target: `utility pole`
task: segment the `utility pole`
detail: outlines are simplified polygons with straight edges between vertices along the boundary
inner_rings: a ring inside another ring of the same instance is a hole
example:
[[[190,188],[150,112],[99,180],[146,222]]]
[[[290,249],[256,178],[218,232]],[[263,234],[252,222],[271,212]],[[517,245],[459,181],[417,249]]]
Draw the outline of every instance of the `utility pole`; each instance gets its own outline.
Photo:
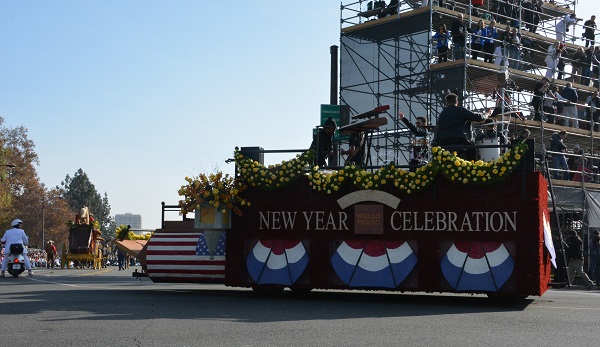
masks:
[[[46,200],[45,191],[43,196],[42,203],[43,201],[42,211],[42,242],[41,249],[45,249],[45,214]]]

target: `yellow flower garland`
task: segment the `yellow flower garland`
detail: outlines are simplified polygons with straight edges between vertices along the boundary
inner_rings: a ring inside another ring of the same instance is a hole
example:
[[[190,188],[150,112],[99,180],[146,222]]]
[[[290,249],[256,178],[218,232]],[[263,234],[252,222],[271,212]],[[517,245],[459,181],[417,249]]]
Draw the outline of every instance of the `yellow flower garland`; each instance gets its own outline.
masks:
[[[236,147],[235,158],[238,170],[245,184],[253,187],[257,187],[263,189],[279,189],[292,182],[305,173],[309,168],[314,156],[313,151],[308,151],[289,161],[284,161],[278,165],[271,165],[267,167],[251,159],[244,157]]]
[[[509,176],[519,164],[528,146],[523,142],[512,148],[495,161],[467,161],[457,157],[455,153],[451,153],[438,147],[432,149],[435,164],[440,165],[441,172],[444,177],[451,181],[466,184],[485,184],[501,182]]]
[[[278,165],[272,165],[267,168],[255,161],[246,158],[237,151],[235,156],[239,172],[245,184],[263,189],[278,189],[293,181],[308,171],[309,182],[312,188],[329,194],[339,190],[345,182],[350,181],[359,189],[378,189],[388,185],[392,185],[402,192],[410,194],[420,191],[430,186],[436,176],[440,174],[450,181],[460,184],[471,185],[491,184],[500,182],[507,178],[519,164],[528,146],[524,142],[515,146],[495,161],[467,161],[450,152],[439,147],[432,148],[432,157],[430,162],[412,172],[389,165],[371,172],[355,166],[349,166],[337,171],[325,172],[320,171],[318,167],[311,166],[314,155],[312,151],[308,151],[292,160],[283,162]]]

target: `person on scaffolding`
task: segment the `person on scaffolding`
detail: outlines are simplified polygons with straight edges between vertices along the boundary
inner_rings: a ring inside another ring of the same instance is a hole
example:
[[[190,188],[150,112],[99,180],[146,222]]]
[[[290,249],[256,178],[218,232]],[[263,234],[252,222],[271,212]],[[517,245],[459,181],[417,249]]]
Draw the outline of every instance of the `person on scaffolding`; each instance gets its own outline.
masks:
[[[554,133],[551,137],[550,144],[550,151],[556,153],[552,153],[552,166],[554,170],[553,175],[552,175],[554,179],[559,179],[570,180],[568,169],[569,169],[565,155],[561,153],[566,152],[567,148],[563,141],[567,135],[566,131],[562,130],[562,131]]]
[[[566,33],[569,32],[569,28],[570,26],[575,24],[582,19],[577,18],[575,13],[570,13],[572,14],[567,14],[564,18],[557,22],[555,26],[556,38],[556,40],[562,43],[565,42],[566,37]]]
[[[451,26],[451,32],[453,44],[453,60],[457,60],[465,58],[465,50],[467,34],[473,32],[464,20],[464,15],[460,12],[452,23]]]
[[[592,15],[590,19],[584,22],[583,27],[584,25],[584,32],[581,39],[585,40],[585,45],[586,49],[589,45],[593,46],[595,45],[595,31],[597,28],[595,21],[596,16]]]

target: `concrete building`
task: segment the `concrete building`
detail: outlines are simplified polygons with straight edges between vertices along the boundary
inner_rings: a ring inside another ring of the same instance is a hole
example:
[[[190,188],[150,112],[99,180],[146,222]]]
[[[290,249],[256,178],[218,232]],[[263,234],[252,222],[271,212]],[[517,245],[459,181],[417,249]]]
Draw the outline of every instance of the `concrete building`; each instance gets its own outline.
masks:
[[[142,217],[138,214],[127,213],[123,214],[115,214],[115,223],[117,227],[123,224],[124,225],[130,225],[132,229],[141,229],[142,227]]]

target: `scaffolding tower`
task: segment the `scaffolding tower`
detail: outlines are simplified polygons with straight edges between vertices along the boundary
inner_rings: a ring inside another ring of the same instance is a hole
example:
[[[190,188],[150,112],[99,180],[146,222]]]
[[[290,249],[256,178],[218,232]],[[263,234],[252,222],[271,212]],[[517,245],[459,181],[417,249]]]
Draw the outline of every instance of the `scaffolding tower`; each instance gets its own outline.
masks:
[[[389,121],[371,134],[371,149],[369,161],[374,167],[393,163],[401,165],[409,164],[412,146],[417,142],[411,133],[397,117],[397,112],[401,110],[414,125],[415,117],[425,117],[430,125],[435,126],[439,114],[445,106],[445,95],[451,92],[458,94],[461,105],[475,112],[493,110],[501,131],[508,136],[517,135],[524,129],[528,129],[535,140],[535,148],[540,170],[545,159],[553,154],[548,147],[551,136],[556,132],[564,130],[569,134],[564,141],[570,150],[566,154],[570,161],[583,163],[580,168],[574,167],[569,170],[570,175],[580,174],[581,181],[555,179],[551,177],[558,172],[551,167],[544,175],[553,182],[558,221],[564,228],[583,231],[586,239],[591,228],[600,229],[600,181],[600,131],[600,125],[594,123],[594,117],[585,118],[586,108],[593,112],[587,102],[588,98],[598,91],[598,76],[593,75],[585,86],[580,71],[573,67],[572,55],[586,43],[580,39],[584,29],[581,19],[565,26],[571,30],[562,33],[564,50],[562,61],[567,65],[561,76],[554,66],[550,83],[562,89],[570,82],[578,94],[579,128],[567,126],[571,120],[558,113],[554,118],[565,122],[551,123],[542,121],[548,116],[542,112],[541,120],[535,120],[531,104],[535,87],[548,72],[546,58],[550,46],[557,41],[557,24],[575,12],[576,1],[563,1],[543,2],[541,11],[533,11],[529,1],[514,1],[490,0],[477,4],[477,0],[434,1],[430,0],[372,1],[342,1],[341,10],[340,66],[340,104],[348,106],[351,114],[360,114],[384,105],[391,106],[384,115]],[[494,63],[484,62],[481,53],[479,59],[473,59],[473,35],[469,33],[461,57],[453,60],[451,47],[448,53],[449,61],[442,62],[436,52],[436,41],[433,37],[439,25],[444,24],[450,31],[451,23],[461,14],[470,29],[476,31],[478,22],[482,20],[486,27],[492,19],[498,22],[497,28],[500,35],[514,27],[519,34],[521,43],[518,59],[511,59],[503,42],[499,38],[496,42],[504,51]]]

